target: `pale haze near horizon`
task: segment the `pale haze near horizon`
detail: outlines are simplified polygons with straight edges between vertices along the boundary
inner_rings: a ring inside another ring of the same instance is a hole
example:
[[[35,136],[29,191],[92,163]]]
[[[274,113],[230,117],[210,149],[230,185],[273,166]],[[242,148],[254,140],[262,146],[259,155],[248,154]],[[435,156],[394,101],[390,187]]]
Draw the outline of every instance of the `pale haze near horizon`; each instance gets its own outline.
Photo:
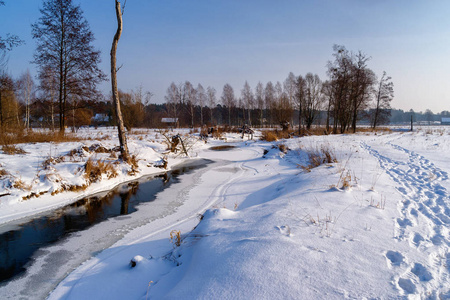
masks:
[[[168,86],[172,82],[179,83],[188,80],[195,86],[200,82],[204,87],[215,86],[219,99],[224,83],[231,83],[238,97],[246,79],[254,90],[259,80],[263,83],[284,81],[290,71],[297,76],[308,72],[317,73],[322,80],[326,80],[326,62],[333,59],[332,48],[334,44],[344,45],[347,49],[355,52],[361,50],[372,58],[367,65],[380,77],[383,71],[393,78],[395,94],[392,107],[405,110],[424,111],[429,108],[435,113],[450,109],[450,94],[448,86],[450,70],[450,34],[450,1],[236,1],[138,1],[130,0],[126,2],[123,34],[118,46],[118,65],[123,65],[118,74],[119,89],[130,91],[142,85],[143,89],[154,94],[151,102],[162,103]],[[39,10],[43,1],[31,0],[5,0],[5,6],[0,7],[0,36],[10,33],[17,35],[27,43],[9,52],[8,70],[15,78],[29,69],[35,75],[37,66],[31,63],[36,43],[31,37],[31,24],[36,22],[40,16]],[[114,1],[73,0],[74,4],[80,5],[96,39],[94,43],[95,48],[102,51],[101,69],[109,75],[109,53],[116,26]],[[100,84],[100,90],[107,96],[110,91],[110,81]]]

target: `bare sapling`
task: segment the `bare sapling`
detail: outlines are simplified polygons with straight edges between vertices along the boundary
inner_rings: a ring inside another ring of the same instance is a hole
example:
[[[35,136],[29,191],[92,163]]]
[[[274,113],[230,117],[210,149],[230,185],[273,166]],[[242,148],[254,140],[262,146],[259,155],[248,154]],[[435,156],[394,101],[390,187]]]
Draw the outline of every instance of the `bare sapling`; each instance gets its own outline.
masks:
[[[116,59],[117,47],[122,31],[123,26],[122,19],[122,13],[121,6],[119,1],[115,0],[115,8],[118,26],[117,30],[114,37],[110,54],[111,56],[111,75],[112,93],[116,116],[118,129],[118,135],[120,147],[121,157],[123,161],[128,162],[129,160],[129,153],[127,144],[126,140],[125,131],[120,105],[118,88],[117,83],[117,72]]]

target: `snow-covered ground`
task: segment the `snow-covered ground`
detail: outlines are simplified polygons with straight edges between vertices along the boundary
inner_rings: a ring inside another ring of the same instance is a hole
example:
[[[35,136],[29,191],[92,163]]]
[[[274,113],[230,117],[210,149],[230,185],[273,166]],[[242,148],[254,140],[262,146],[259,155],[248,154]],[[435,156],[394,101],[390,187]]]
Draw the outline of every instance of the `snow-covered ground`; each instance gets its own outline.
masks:
[[[206,144],[199,142],[192,145],[191,156],[221,161],[204,171],[182,180],[177,189],[165,189],[157,198],[170,200],[182,198],[184,202],[170,215],[149,222],[131,231],[109,248],[89,259],[63,280],[51,294],[50,299],[340,299],[393,299],[450,299],[450,237],[449,233],[450,215],[449,183],[450,161],[450,130],[444,126],[407,132],[402,131],[307,137],[271,142],[241,140],[237,135],[228,135],[226,140],[211,140]],[[60,205],[87,193],[106,188],[138,175],[129,176],[124,165],[118,177],[92,184],[86,191],[75,193],[62,192],[53,197],[48,194],[22,201],[20,192],[10,188],[9,195],[0,198],[0,221],[6,222],[15,218]],[[131,150],[139,152],[141,174],[162,171],[152,165],[162,158],[164,149],[157,134],[150,132],[128,138]],[[11,158],[0,154],[1,167],[27,182],[32,182],[44,151],[41,144],[23,146],[29,155]],[[337,161],[309,168],[308,153],[333,153]],[[81,143],[52,145],[59,155],[81,146]],[[76,168],[68,164],[55,167],[68,181]],[[208,148],[224,144],[237,146],[227,151],[213,151]],[[89,146],[98,142],[110,149],[116,140],[89,141]],[[169,167],[186,158],[171,156],[169,160]],[[52,188],[52,183],[41,180],[44,189]],[[136,262],[136,267],[129,266],[132,259]],[[182,235],[178,246],[177,231]]]
[[[16,146],[25,151],[24,154],[9,155],[0,151],[0,170],[6,171],[5,175],[0,175],[0,224],[66,205],[76,200],[97,192],[111,189],[119,183],[137,178],[144,175],[158,173],[165,171],[160,168],[166,147],[164,143],[165,138],[157,131],[139,131],[135,134],[128,135],[128,145],[132,153],[137,156],[139,172],[132,174],[130,165],[124,164],[116,165],[118,152],[111,150],[118,146],[117,132],[115,128],[80,129],[77,135],[87,139],[80,142],[60,143],[49,143],[21,144]],[[91,183],[85,175],[84,166],[88,160],[105,162],[112,164],[117,171],[116,176],[108,180],[108,174],[103,174],[102,179]],[[167,167],[170,168],[184,159],[180,156],[172,156]],[[72,186],[82,186],[89,185],[84,189],[75,189],[71,192],[66,191]],[[184,130],[182,134],[187,134],[189,130]]]

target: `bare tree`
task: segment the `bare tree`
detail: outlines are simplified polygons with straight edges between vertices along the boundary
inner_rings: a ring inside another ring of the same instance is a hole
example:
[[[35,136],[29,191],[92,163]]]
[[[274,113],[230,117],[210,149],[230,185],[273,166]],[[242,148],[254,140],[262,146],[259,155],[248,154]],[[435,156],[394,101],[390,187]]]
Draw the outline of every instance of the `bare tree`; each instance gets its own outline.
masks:
[[[275,102],[273,103],[272,110],[274,111],[275,115],[276,122],[279,124],[284,124],[283,127],[284,127],[288,124],[292,117],[292,106],[289,100],[288,96],[284,91],[281,83],[277,82],[274,89],[275,93]]]
[[[244,86],[241,91],[242,107],[247,109],[248,117],[247,121],[249,126],[251,126],[251,111],[253,107],[254,103],[254,96],[250,86],[246,80]],[[245,112],[244,115],[245,117]]]
[[[274,88],[275,94],[275,98],[278,103],[281,99],[283,95],[283,89],[282,85],[278,80],[277,83],[276,83]]]
[[[328,80],[326,80],[322,85],[322,93],[325,99],[327,111],[326,120],[326,132],[328,133],[330,130],[330,122],[331,112],[333,105],[333,93],[332,86]]]
[[[316,118],[321,108],[323,98],[321,93],[322,91],[322,82],[317,74],[313,75],[312,73],[307,73],[305,77],[305,97],[303,113],[306,126],[308,130],[310,129],[312,124]]]
[[[15,95],[15,89],[14,80],[5,72],[1,72],[0,75],[0,133],[2,133],[8,128],[17,127],[15,128],[20,128],[20,125],[18,121],[18,104]]]
[[[386,122],[390,114],[390,110],[391,108],[390,103],[394,96],[393,83],[390,76],[387,76],[386,72],[384,72],[378,84],[378,87],[375,91],[376,95],[376,101],[375,108],[373,114],[372,126],[374,130],[378,124]]]
[[[233,88],[228,83],[224,85],[221,99],[224,106],[225,105],[228,109],[228,125],[231,126],[231,109],[236,106],[236,101]]]
[[[294,107],[296,103],[295,98],[297,87],[297,79],[295,75],[291,72],[288,75],[288,76],[283,83],[283,85],[284,91],[286,95],[291,106]],[[293,122],[293,120],[290,121]]]
[[[215,88],[208,86],[207,91],[208,104],[210,111],[210,121],[212,125],[214,123],[213,116],[213,112],[216,105],[216,92]]]
[[[268,111],[269,115],[269,124],[272,125],[273,123],[273,112],[275,104],[275,89],[272,83],[272,82],[269,81],[266,85],[264,92],[264,98],[265,106]]]
[[[21,75],[18,81],[18,85],[20,92],[21,96],[20,97],[25,106],[25,127],[27,130],[30,129],[30,107],[31,101],[33,97],[34,91],[34,82],[30,73],[29,68],[25,73]]]
[[[174,118],[177,120],[177,128],[178,126],[179,111],[180,99],[180,92],[177,85],[173,82],[172,82],[166,91],[166,95],[165,97],[168,116]]]
[[[52,69],[51,75],[56,76],[58,84],[58,95],[60,122],[59,126],[62,133],[65,129],[66,104],[70,99],[81,98],[89,98],[97,94],[96,85],[107,77],[103,73],[98,66],[100,59],[100,52],[95,50],[92,45],[94,38],[87,22],[82,15],[82,11],[79,6],[74,5],[71,0],[44,0],[42,9],[40,9],[41,16],[37,22],[32,25],[32,37],[37,40],[37,47],[34,56],[34,62],[38,65],[40,74],[47,71],[47,69]]]
[[[261,125],[263,124],[263,120],[264,102],[264,87],[262,83],[260,82],[259,81],[255,89],[255,99],[256,105],[259,111],[259,125]]]
[[[328,62],[328,74],[330,78],[331,91],[333,100],[333,117],[334,121],[333,128],[333,132],[337,134],[337,127],[340,126],[340,132],[343,133],[351,125],[354,132],[356,131],[356,124],[358,117],[358,112],[366,109],[373,93],[372,91],[375,80],[375,76],[372,70],[367,67],[367,62],[370,58],[360,51],[357,55],[350,53],[344,46],[334,45],[334,62]]]
[[[110,54],[111,58],[111,75],[112,93],[116,116],[118,129],[118,135],[120,147],[121,156],[124,161],[128,162],[130,158],[126,139],[124,125],[121,110],[119,98],[119,93],[117,83],[117,71],[116,60],[117,46],[123,29],[122,16],[123,11],[121,10],[121,6],[119,0],[115,0],[115,8],[118,27],[113,39],[112,46]]]
[[[201,122],[200,123],[202,127],[204,125],[203,110],[204,106],[206,105],[207,97],[205,93],[205,91],[202,85],[199,83],[196,90],[196,101],[200,107],[200,118]]]
[[[195,105],[197,104],[196,91],[192,84],[188,81],[187,80],[183,86],[183,101],[186,105],[186,107],[191,123],[191,127],[193,128],[195,124],[194,125],[195,111]]]
[[[358,54],[354,55],[353,62],[352,75],[352,86],[350,94],[350,99],[352,107],[352,129],[355,134],[356,130],[356,125],[358,118],[358,112],[367,108],[373,94],[372,92],[375,81],[375,75],[373,71],[367,67],[367,62],[371,59],[360,51],[359,50]]]
[[[304,77],[300,75],[297,79],[296,85],[296,89],[295,100],[298,111],[298,115],[299,119],[298,121],[299,125],[299,134],[302,134],[303,120],[303,110],[305,106],[306,98],[306,81]]]
[[[138,126],[143,126],[145,115],[145,107],[147,103],[148,98],[146,96],[147,93],[145,93],[142,84],[141,85],[132,91],[132,102],[135,108],[134,110],[135,112],[135,117],[136,119],[135,124]]]

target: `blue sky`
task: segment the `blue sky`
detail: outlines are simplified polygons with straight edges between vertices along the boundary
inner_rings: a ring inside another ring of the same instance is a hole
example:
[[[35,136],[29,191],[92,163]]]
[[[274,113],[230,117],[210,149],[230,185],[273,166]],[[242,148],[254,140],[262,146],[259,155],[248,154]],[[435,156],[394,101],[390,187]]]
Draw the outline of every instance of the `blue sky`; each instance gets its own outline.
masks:
[[[384,70],[392,77],[395,89],[394,107],[409,110],[423,111],[428,108],[435,112],[450,110],[450,91],[449,87],[450,71],[450,1],[371,1],[367,0],[269,1],[233,0],[149,1],[127,0],[124,18],[124,31],[118,47],[118,65],[123,64],[118,80],[120,89],[128,91],[141,85],[154,94],[153,102],[164,102],[165,91],[171,82],[191,81],[196,86],[199,82],[205,87],[214,86],[220,96],[224,83],[230,83],[239,95],[246,79],[253,89],[258,82],[283,81],[291,71],[297,76],[309,72],[317,73],[322,79],[326,79],[326,62],[332,58],[332,44],[345,45],[349,50],[356,51],[361,50],[372,58],[368,65],[380,76]],[[35,75],[35,65],[30,64],[35,46],[31,36],[31,25],[40,17],[39,8],[43,2],[36,0],[6,0],[6,5],[0,8],[0,34],[10,33],[18,34],[27,44],[10,52],[9,69],[13,76],[18,76],[29,68]],[[109,75],[109,53],[116,26],[113,0],[73,0],[80,5],[96,38],[95,47],[102,51],[102,69]],[[105,93],[109,92],[109,81],[100,86]]]

